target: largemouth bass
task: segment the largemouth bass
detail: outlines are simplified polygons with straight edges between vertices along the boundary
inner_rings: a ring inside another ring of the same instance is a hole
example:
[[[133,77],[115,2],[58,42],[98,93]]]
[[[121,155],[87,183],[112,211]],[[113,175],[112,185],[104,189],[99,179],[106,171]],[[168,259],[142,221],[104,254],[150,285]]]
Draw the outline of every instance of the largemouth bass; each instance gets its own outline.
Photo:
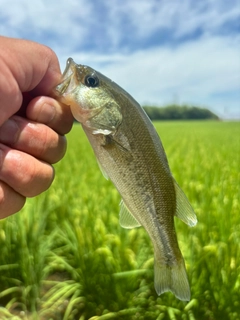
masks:
[[[56,88],[57,99],[70,107],[74,117],[80,122],[91,144],[103,174],[112,181],[122,197],[120,213],[120,225],[125,228],[144,227],[152,241],[154,249],[154,285],[158,295],[170,290],[180,300],[190,300],[190,289],[183,257],[178,245],[174,224],[174,216],[178,217],[188,225],[193,226],[198,222],[193,210],[185,195],[172,176],[161,141],[152,123],[140,105],[125,91],[115,83],[100,73],[87,66],[77,64],[69,57],[63,76],[63,80]]]

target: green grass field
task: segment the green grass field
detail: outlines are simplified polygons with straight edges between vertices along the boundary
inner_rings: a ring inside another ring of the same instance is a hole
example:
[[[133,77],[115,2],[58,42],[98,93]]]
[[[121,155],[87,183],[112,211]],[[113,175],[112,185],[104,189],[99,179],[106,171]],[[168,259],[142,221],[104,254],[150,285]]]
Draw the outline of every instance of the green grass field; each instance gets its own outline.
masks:
[[[180,246],[185,259],[192,293],[192,300],[188,303],[177,300],[170,292],[157,297],[153,284],[153,251],[151,243],[144,229],[125,230],[119,226],[118,217],[120,197],[111,182],[104,179],[98,167],[92,150],[80,126],[76,124],[68,137],[68,151],[63,161],[56,165],[56,178],[51,188],[45,193],[34,199],[29,199],[24,209],[19,213],[0,222],[0,319],[81,320],[132,319],[153,320],[157,319],[210,320],[240,319],[240,126],[240,122],[159,122],[154,124],[161,137],[174,176],[188,197],[197,214],[199,222],[196,227],[190,228],[176,218],[175,222]]]

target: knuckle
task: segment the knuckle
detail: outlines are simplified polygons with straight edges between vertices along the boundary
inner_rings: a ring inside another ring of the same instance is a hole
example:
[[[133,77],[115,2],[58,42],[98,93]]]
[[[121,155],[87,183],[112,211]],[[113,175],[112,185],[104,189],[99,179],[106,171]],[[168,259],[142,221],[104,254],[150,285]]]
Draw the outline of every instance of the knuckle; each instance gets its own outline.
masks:
[[[22,209],[22,208],[25,204],[26,198],[22,196],[16,192],[10,187],[6,184],[4,182],[0,181],[0,219],[6,218],[6,217],[15,213]]]
[[[23,195],[27,197],[33,197],[38,195],[47,190],[50,186],[54,178],[54,170],[52,166],[48,164],[35,160],[32,164],[28,173],[24,175],[24,170],[22,170],[22,185],[24,189],[23,191]]]
[[[67,145],[67,141],[65,136],[58,135],[57,132],[46,126],[42,126],[41,130],[41,134],[40,132],[38,136],[42,138],[37,141],[36,140],[35,146],[37,146],[37,150],[35,152],[37,157],[42,160],[50,164],[56,163],[57,162],[61,159],[62,159],[66,151]]]
[[[0,168],[0,179],[10,186],[14,191],[22,196],[27,197],[32,197],[37,195],[48,189],[52,182],[54,177],[54,171],[53,167],[49,164],[45,162],[39,160],[30,155],[23,152],[11,149],[6,149],[3,157],[2,165]]]
[[[4,205],[5,199],[5,194],[3,188],[3,182],[0,182],[0,207],[1,209]]]
[[[52,58],[56,58],[57,60],[57,57],[55,53],[50,47],[45,45],[41,45],[43,53],[46,57],[52,59]]]
[[[66,152],[67,148],[67,141],[65,136],[59,136],[58,143],[57,152],[54,152],[54,156],[52,163],[55,163],[61,160],[64,156]]]

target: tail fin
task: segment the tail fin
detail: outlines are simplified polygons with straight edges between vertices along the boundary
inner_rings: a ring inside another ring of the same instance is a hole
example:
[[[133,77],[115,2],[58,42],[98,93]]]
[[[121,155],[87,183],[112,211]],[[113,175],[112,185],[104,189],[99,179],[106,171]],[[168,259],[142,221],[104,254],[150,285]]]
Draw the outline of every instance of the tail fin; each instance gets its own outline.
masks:
[[[155,289],[158,295],[160,295],[166,291],[170,291],[179,299],[185,301],[190,301],[190,289],[188,280],[185,266],[183,258],[177,263],[170,266],[165,264],[159,264],[159,260],[155,258],[154,267],[154,279]]]

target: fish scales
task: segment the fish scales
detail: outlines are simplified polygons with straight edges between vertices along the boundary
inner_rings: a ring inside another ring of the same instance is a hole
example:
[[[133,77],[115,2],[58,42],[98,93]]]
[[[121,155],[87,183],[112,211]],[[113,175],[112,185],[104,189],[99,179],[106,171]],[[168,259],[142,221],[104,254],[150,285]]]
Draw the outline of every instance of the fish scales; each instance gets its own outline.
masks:
[[[178,248],[174,244],[169,248],[168,244],[170,240],[164,230],[165,228],[171,232],[174,228],[173,217],[175,210],[175,194],[171,174],[165,162],[163,167],[160,155],[162,154],[159,145],[152,144],[152,140],[149,136],[149,128],[144,124],[145,115],[140,114],[140,117],[134,117],[133,121],[128,117],[122,117],[125,119],[113,139],[118,142],[116,146],[112,143],[103,147],[105,143],[102,136],[93,136],[89,130],[84,128],[85,131],[101,166],[115,185],[124,200],[124,202],[128,209],[145,228],[155,241],[158,234],[162,235],[159,245],[164,244],[162,250],[166,251],[163,256],[171,255],[172,260],[180,255]],[[158,229],[156,223],[149,223],[155,220],[156,216],[161,226],[166,227],[163,229]],[[123,150],[120,146],[126,146],[126,139],[131,150]],[[147,208],[148,214],[139,216],[139,212],[143,212]],[[156,135],[155,128],[152,126],[152,136]],[[165,220],[165,214],[173,216]],[[163,174],[159,168],[161,168],[168,174]],[[121,102],[126,105],[128,101],[127,99]],[[126,108],[130,112],[131,105]],[[175,252],[170,252],[173,247]],[[158,142],[158,135],[156,139]],[[166,201],[168,205],[165,206]]]
[[[174,214],[191,226],[196,224],[197,220],[193,210],[184,194],[179,187],[172,176],[161,141],[154,127],[145,112],[135,100],[125,91],[105,76],[89,67],[76,64],[69,58],[63,77],[63,81],[57,86],[56,91],[57,98],[62,102],[70,106],[74,116],[81,124],[91,144],[103,174],[111,180],[119,192],[123,200],[120,212],[120,223],[123,227],[128,228],[143,226],[149,235],[154,246],[154,281],[156,291],[159,295],[166,291],[172,291],[179,300],[190,300],[190,289],[183,257],[178,245],[174,224]]]

